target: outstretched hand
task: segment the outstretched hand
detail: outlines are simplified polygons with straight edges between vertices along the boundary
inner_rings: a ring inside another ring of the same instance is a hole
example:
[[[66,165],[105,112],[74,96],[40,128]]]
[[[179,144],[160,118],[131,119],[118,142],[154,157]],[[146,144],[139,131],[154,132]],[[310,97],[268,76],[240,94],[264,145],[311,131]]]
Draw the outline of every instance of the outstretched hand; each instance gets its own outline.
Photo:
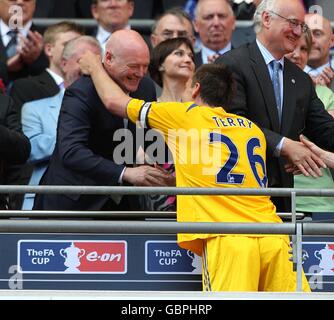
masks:
[[[78,63],[81,70],[81,73],[87,75],[91,75],[92,72],[97,69],[102,67],[102,60],[100,55],[97,55],[91,52],[91,51],[87,51],[78,59]]]
[[[306,146],[314,153],[318,155],[324,162],[328,167],[333,168],[334,168],[334,153],[330,152],[327,151],[322,149],[315,144],[308,140],[302,135],[300,135],[300,141]]]
[[[170,174],[164,171],[163,169],[151,166],[146,165],[142,165],[137,167],[132,168],[130,167],[125,169],[123,176],[123,180],[128,182],[136,186],[164,186],[169,185],[170,179]]]
[[[334,168],[334,153],[330,152],[327,151],[322,149],[310,141],[306,139],[303,135],[300,135],[300,142],[306,147],[314,154],[323,161],[324,164],[330,168]],[[290,173],[297,174],[303,173],[299,170],[297,166],[290,162],[290,163],[285,166],[286,171]]]
[[[327,167],[326,165],[320,156],[306,145],[302,142],[295,141],[290,139],[286,138],[283,145],[281,152],[282,156],[285,157],[289,164],[286,168],[287,172],[291,172],[296,173],[300,171],[303,175],[308,176],[318,177],[322,176],[321,168]]]

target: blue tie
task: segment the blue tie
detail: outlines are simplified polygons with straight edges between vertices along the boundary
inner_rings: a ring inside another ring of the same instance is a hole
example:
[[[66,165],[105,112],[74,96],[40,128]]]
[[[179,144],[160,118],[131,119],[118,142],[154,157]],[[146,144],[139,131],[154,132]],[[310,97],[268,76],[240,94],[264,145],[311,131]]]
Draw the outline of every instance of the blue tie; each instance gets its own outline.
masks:
[[[16,54],[17,38],[18,31],[16,30],[11,30],[7,32],[7,34],[10,38],[10,39],[6,47],[6,54],[8,58],[10,58],[14,56]]]
[[[280,124],[281,122],[282,111],[281,104],[281,92],[280,88],[281,88],[279,77],[279,71],[281,68],[281,63],[274,60],[270,62],[271,67],[273,71],[272,76],[272,80],[275,96],[276,103],[278,112],[279,120]]]

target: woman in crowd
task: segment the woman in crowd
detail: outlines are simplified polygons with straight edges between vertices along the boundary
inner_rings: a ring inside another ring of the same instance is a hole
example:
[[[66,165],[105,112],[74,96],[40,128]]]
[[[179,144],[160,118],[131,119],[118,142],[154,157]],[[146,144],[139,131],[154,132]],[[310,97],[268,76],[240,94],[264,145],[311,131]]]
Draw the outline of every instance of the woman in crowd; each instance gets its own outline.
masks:
[[[186,101],[191,100],[190,87],[192,77],[195,69],[194,58],[194,53],[192,44],[188,38],[172,38],[162,42],[153,49],[149,69],[150,74],[152,78],[162,89],[161,96],[156,100],[162,102],[171,101]],[[155,211],[175,211],[176,207],[176,196],[154,195],[143,196],[143,209]],[[162,169],[168,171],[171,175],[170,186],[175,186],[175,170],[171,160],[161,165]],[[169,154],[168,159],[172,158]],[[166,144],[165,147],[168,151]]]
[[[296,204],[297,211],[307,213],[313,213],[313,218],[315,217],[314,213],[334,213],[334,201],[333,197],[297,197]],[[315,179],[311,177],[307,177],[302,175],[295,175],[294,180],[294,184],[295,188],[312,188],[330,189],[334,188],[334,183],[331,171],[327,168],[322,170],[322,177]],[[299,67],[303,70],[307,63],[312,44],[312,35],[310,30],[302,35],[294,51],[285,56]],[[327,111],[334,117],[334,95],[333,91],[324,85],[321,85],[315,82],[315,88],[318,96],[323,103]]]

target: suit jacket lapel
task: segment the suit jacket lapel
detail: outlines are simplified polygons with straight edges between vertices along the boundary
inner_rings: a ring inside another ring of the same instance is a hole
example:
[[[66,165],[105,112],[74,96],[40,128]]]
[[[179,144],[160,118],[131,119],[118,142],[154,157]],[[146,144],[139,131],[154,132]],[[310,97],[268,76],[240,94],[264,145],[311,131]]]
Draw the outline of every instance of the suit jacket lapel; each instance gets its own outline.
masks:
[[[292,123],[293,115],[295,111],[296,105],[296,80],[292,71],[290,67],[290,63],[286,58],[284,63],[283,82],[283,97],[282,120],[282,125],[281,132],[283,135],[288,133],[289,130],[293,124]]]
[[[57,123],[58,121],[59,113],[62,102],[62,100],[64,95],[62,93],[58,93],[57,95],[51,98],[48,104],[48,106],[50,110],[49,114],[52,119],[53,119],[54,123]]]
[[[7,59],[5,48],[3,44],[2,38],[0,35],[0,61],[4,62],[8,60]]]
[[[266,65],[262,55],[255,41],[249,45],[249,52],[252,63],[251,65],[254,73],[258,81],[259,86],[263,96],[270,120],[272,125],[273,131],[280,132],[279,124],[278,111],[276,105],[275,95],[271,79]]]
[[[194,60],[195,66],[196,68],[200,67],[203,63],[202,58],[202,51],[198,51],[200,52],[195,53]]]
[[[51,97],[59,92],[59,88],[55,81],[52,77],[47,71],[43,71],[40,75],[36,76],[36,79],[39,83],[46,91]]]

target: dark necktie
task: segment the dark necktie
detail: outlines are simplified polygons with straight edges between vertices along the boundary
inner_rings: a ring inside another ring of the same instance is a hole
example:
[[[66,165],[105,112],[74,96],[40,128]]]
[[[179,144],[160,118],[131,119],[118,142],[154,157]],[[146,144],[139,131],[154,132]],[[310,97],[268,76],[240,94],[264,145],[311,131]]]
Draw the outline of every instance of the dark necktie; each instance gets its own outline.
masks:
[[[280,124],[281,122],[282,109],[281,106],[281,92],[280,88],[281,88],[279,77],[279,71],[281,68],[281,64],[278,62],[274,60],[270,62],[271,67],[273,71],[272,76],[272,80],[275,96],[276,104],[278,112],[279,120]]]
[[[6,48],[6,53],[8,58],[10,58],[16,54],[17,38],[18,31],[16,30],[11,30],[7,32],[7,34],[10,38],[10,40],[7,45]]]

